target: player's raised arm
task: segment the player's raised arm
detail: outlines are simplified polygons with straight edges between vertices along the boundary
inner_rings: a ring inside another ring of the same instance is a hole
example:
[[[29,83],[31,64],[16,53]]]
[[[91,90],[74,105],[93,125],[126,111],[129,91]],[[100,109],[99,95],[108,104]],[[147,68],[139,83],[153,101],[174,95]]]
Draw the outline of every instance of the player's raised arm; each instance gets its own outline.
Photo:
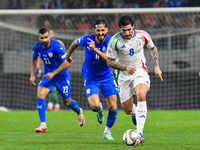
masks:
[[[32,57],[31,64],[31,70],[30,83],[33,85],[35,85],[35,78],[36,80],[35,75],[35,70],[37,62],[37,60],[36,60],[33,58]]]
[[[105,61],[107,61],[107,54],[103,52],[102,52],[98,49],[95,47],[95,45],[94,41],[88,38],[89,41],[91,41],[87,43],[92,50],[97,54]]]
[[[163,80],[162,75],[162,71],[160,70],[159,63],[159,56],[158,51],[156,47],[157,46],[152,46],[154,47],[150,49],[151,54],[154,61],[155,69],[155,75],[159,78],[160,78],[162,82]]]
[[[77,40],[78,39],[74,40],[72,44],[70,46],[67,52],[66,58],[69,63],[73,63],[72,59],[73,60],[74,59],[70,58],[70,57],[74,50],[78,47]]]

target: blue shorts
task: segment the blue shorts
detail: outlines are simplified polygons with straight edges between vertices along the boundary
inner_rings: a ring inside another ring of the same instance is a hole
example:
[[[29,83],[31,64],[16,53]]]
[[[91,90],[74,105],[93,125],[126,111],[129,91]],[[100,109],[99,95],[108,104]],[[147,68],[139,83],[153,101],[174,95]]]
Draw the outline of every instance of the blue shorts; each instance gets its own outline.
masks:
[[[101,92],[102,92],[104,98],[111,95],[115,95],[119,94],[119,89],[113,76],[109,78],[108,78],[105,80],[91,80],[93,79],[89,80],[90,79],[86,80],[85,78],[84,82],[85,90],[87,98],[91,96],[92,95],[96,94],[99,95],[99,88],[101,88]]]
[[[39,88],[39,86],[43,86],[49,89],[51,90],[49,91],[53,91],[53,90],[55,86],[59,94],[63,99],[67,99],[70,98],[70,76],[65,78],[54,78],[56,77],[49,79],[48,79],[44,76],[43,76],[38,86]]]

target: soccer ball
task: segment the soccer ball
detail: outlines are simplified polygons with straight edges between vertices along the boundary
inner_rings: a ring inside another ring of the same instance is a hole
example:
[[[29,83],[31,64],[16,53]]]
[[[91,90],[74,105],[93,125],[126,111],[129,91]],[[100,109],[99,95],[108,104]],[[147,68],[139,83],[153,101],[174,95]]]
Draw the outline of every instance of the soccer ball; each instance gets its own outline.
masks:
[[[130,146],[135,146],[139,145],[141,138],[139,134],[138,134],[136,130],[130,129],[126,131],[123,136],[123,141],[125,145]]]

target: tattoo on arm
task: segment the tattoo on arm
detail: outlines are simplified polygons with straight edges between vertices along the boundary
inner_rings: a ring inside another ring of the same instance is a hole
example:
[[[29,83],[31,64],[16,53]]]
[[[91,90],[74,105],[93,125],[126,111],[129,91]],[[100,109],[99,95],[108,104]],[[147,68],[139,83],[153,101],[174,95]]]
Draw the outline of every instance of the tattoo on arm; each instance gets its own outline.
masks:
[[[116,60],[108,57],[107,60],[108,67],[109,66],[112,68],[120,70],[124,70],[124,68],[125,66],[120,64],[115,61]]]
[[[159,66],[159,56],[157,48],[154,46],[154,47],[150,49],[151,54],[154,61],[155,66]]]

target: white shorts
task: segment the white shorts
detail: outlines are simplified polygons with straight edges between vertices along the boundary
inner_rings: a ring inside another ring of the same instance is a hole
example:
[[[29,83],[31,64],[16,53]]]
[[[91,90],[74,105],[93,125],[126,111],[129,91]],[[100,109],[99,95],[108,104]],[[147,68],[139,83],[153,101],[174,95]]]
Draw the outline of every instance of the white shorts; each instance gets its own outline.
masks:
[[[132,75],[130,79],[125,81],[123,80],[118,79],[118,83],[120,88],[120,92],[119,95],[121,103],[125,102],[127,100],[131,97],[136,94],[134,89],[138,84],[142,83],[147,85],[148,87],[148,91],[150,88],[150,79],[148,74],[145,70],[141,69],[139,70],[138,70]]]

